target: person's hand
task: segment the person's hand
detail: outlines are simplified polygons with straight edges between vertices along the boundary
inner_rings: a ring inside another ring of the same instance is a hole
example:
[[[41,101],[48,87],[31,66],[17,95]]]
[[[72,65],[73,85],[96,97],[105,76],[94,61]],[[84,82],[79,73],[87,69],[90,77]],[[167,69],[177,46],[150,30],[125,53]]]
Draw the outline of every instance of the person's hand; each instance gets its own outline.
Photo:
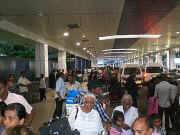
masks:
[[[106,132],[110,131],[111,126],[112,126],[111,122],[107,122],[104,124],[104,128]]]
[[[123,129],[127,130],[130,129],[129,125],[128,125],[124,123],[123,125]]]

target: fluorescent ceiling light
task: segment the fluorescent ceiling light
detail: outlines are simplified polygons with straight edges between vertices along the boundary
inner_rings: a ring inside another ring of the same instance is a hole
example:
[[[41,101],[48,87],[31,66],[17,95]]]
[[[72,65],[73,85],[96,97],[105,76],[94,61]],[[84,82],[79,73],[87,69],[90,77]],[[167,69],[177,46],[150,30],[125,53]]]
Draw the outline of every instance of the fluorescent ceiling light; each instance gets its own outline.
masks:
[[[109,36],[99,37],[99,40],[104,40],[117,39],[131,38],[159,38],[162,36],[160,35],[153,35],[149,34],[145,34],[143,35],[115,35]]]
[[[126,56],[104,56],[104,58],[119,58],[124,57]]]
[[[136,51],[138,49],[133,49],[129,48],[131,49],[108,49],[102,50],[103,52],[112,51]]]
[[[70,36],[69,35],[69,32],[64,32],[63,36],[64,35],[66,37]]]
[[[120,54],[118,53],[125,54],[129,54],[134,52],[106,52],[103,54]]]

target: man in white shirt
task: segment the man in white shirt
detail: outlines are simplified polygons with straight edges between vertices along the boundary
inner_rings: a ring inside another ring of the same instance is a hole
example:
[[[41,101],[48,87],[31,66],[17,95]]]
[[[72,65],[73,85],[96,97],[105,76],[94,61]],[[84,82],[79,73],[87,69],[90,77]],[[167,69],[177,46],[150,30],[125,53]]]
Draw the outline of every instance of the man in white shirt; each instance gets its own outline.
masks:
[[[96,99],[94,95],[90,93],[89,93],[85,95],[84,98],[83,106],[76,108],[72,111],[68,119],[70,125],[73,131],[74,129],[78,130],[80,133],[80,135],[99,135],[104,131],[100,116],[99,115],[97,111],[93,109]]]
[[[113,111],[117,110],[123,113],[124,114],[125,124],[128,124],[123,126],[126,126],[123,128],[127,129],[125,128],[130,128],[135,119],[138,118],[138,112],[137,108],[136,108],[132,106],[133,102],[131,95],[125,94],[122,98],[122,102],[121,100],[122,105],[115,107],[115,109]]]
[[[2,80],[0,80],[0,101],[2,101],[6,103],[7,105],[13,103],[18,103],[22,104],[25,108],[26,110],[26,114],[27,112],[28,116],[25,123],[26,125],[30,125],[32,121],[33,115],[33,110],[32,112],[33,108],[32,107],[23,96],[13,93],[9,92],[8,91],[6,84],[6,82]]]
[[[19,86],[19,93],[23,96],[28,100],[29,99],[28,96],[28,85],[32,84],[31,83],[25,76],[25,73],[23,72],[21,72],[21,76],[19,78],[17,83]]]
[[[55,99],[56,103],[56,108],[54,114],[53,118],[54,117],[57,117],[55,116],[61,117],[62,113],[62,109],[65,96],[66,92],[64,83],[64,79],[62,78],[64,78],[64,74],[62,72],[60,73],[59,73],[55,76],[57,77],[56,86],[56,95]]]

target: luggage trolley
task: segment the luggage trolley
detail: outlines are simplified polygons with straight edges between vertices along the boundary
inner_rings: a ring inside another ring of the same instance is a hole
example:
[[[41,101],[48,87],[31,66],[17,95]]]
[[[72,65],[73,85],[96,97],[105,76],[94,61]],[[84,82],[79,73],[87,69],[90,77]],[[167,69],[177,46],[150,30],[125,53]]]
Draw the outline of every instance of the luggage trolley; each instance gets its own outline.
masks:
[[[68,90],[66,98],[63,105],[63,115],[65,116],[69,116],[72,110],[82,103],[82,98],[83,96],[86,92],[83,90],[79,90],[71,89],[73,90]]]

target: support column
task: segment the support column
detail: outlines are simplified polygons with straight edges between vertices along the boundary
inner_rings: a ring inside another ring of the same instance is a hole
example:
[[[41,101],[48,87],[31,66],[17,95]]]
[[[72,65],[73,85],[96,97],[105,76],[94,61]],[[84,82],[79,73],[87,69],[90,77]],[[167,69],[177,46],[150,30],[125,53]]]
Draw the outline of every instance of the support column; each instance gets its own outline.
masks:
[[[162,64],[162,57],[160,53],[158,53],[157,52],[156,57],[155,63]]]
[[[40,77],[40,74],[44,74],[46,78],[47,77],[49,76],[48,67],[48,45],[46,44],[42,44],[44,45],[36,45],[35,48],[35,63],[36,77]]]
[[[169,52],[169,68],[170,70],[175,69],[176,69],[175,59],[176,55],[175,57],[175,53],[174,49],[170,49]]]
[[[166,51],[167,59],[167,68],[169,71],[170,67],[170,51],[168,50]]]
[[[63,69],[65,73],[67,70],[66,57],[66,52],[64,51],[59,51],[58,54],[58,69]]]

